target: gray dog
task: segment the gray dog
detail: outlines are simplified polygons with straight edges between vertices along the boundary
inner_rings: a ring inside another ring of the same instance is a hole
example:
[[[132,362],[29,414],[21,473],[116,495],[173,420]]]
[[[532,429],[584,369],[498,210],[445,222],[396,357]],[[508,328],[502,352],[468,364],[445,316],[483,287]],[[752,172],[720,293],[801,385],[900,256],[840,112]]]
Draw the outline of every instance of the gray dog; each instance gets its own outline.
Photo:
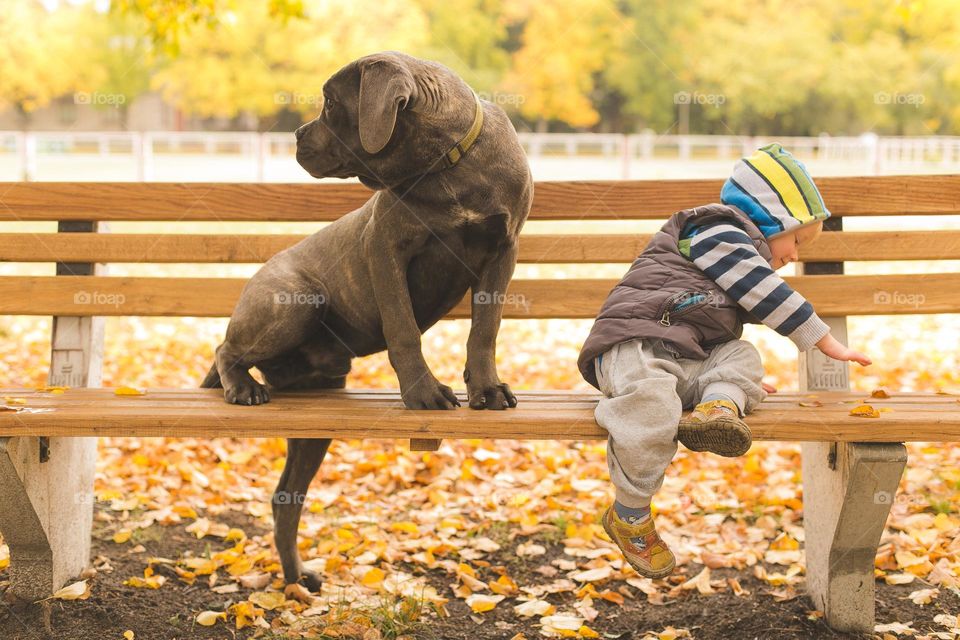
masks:
[[[269,390],[343,389],[352,359],[385,350],[397,375],[405,407],[419,409],[453,409],[460,404],[451,387],[436,380],[421,351],[421,333],[445,316],[472,289],[473,297],[464,379],[471,409],[499,409],[517,406],[516,397],[496,373],[494,358],[504,293],[516,266],[518,236],[530,208],[534,184],[515,130],[501,108],[478,98],[466,83],[444,66],[394,51],[362,57],[342,68],[324,84],[322,114],[296,131],[298,163],[314,177],[355,177],[376,193],[362,206],[269,260],[246,284],[228,325],[225,341],[216,349],[216,362],[201,387],[223,388],[226,402],[252,406],[269,402]],[[330,439],[290,439],[285,467],[274,497],[275,537],[286,581],[319,590],[321,580],[302,566],[296,543],[303,498],[328,449]],[[248,371],[257,366],[267,383],[261,386]]]

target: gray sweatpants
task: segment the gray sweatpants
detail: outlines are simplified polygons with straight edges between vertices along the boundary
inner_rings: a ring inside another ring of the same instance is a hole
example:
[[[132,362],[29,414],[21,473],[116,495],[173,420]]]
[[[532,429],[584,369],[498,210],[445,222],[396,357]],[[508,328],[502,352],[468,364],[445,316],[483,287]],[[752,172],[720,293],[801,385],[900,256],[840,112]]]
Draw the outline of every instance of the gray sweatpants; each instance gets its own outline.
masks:
[[[725,394],[736,402],[742,417],[753,410],[767,395],[761,385],[763,369],[759,353],[751,343],[743,340],[733,340],[715,347],[706,360],[678,358],[657,339],[634,339],[616,345],[595,360],[598,381],[603,395],[595,411],[596,422],[608,432],[607,458],[610,477],[616,489],[616,499],[625,506],[633,508],[647,507],[662,484],[665,471],[676,452],[678,424],[683,409],[692,409],[705,395],[713,392]]]

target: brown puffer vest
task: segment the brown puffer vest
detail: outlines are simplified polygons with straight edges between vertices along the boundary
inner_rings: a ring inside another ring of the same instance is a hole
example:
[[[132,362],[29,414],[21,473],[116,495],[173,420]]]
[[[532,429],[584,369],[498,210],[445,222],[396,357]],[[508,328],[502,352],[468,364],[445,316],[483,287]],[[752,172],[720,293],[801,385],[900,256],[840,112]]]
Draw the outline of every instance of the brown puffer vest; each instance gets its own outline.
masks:
[[[713,204],[676,212],[654,236],[620,282],[614,287],[604,303],[580,353],[578,367],[585,380],[599,389],[594,368],[594,358],[621,342],[637,338],[657,338],[677,358],[705,359],[716,345],[740,338],[743,324],[758,322],[691,261],[681,254],[678,245],[681,232],[688,223],[695,222],[698,226],[720,220],[736,224],[750,236],[759,254],[771,263],[772,257],[767,240],[746,214],[736,207],[718,204]],[[674,311],[681,302],[698,293],[704,298]]]

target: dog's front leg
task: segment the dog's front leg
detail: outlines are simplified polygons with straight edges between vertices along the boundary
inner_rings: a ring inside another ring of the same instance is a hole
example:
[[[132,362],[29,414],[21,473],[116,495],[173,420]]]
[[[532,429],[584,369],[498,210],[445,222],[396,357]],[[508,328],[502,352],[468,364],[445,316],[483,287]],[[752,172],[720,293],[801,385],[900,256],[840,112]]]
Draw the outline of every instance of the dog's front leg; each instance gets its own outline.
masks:
[[[417,222],[417,227],[400,223],[380,226],[373,219],[364,230],[361,243],[369,269],[387,348],[389,361],[397,374],[405,407],[413,409],[452,409],[460,405],[452,388],[440,383],[430,370],[422,354],[421,334],[414,315],[407,280],[407,269],[412,258],[422,248],[429,230]]]
[[[495,365],[496,340],[499,329],[505,293],[515,268],[518,246],[514,241],[510,246],[499,252],[486,263],[476,286],[472,289],[471,308],[471,326],[467,346],[467,360],[464,377],[468,392],[469,406],[474,409],[487,409],[500,410],[517,405],[517,400],[507,384],[500,382]]]

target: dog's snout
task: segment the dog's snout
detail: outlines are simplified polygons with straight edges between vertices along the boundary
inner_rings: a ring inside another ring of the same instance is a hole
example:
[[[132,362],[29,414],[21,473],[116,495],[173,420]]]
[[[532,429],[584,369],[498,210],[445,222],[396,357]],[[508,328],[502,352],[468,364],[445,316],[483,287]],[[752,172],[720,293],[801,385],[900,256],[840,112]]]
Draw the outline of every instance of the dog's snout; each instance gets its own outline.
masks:
[[[306,132],[309,125],[305,124],[298,127],[295,131],[295,136],[297,141],[300,141],[303,136]]]

